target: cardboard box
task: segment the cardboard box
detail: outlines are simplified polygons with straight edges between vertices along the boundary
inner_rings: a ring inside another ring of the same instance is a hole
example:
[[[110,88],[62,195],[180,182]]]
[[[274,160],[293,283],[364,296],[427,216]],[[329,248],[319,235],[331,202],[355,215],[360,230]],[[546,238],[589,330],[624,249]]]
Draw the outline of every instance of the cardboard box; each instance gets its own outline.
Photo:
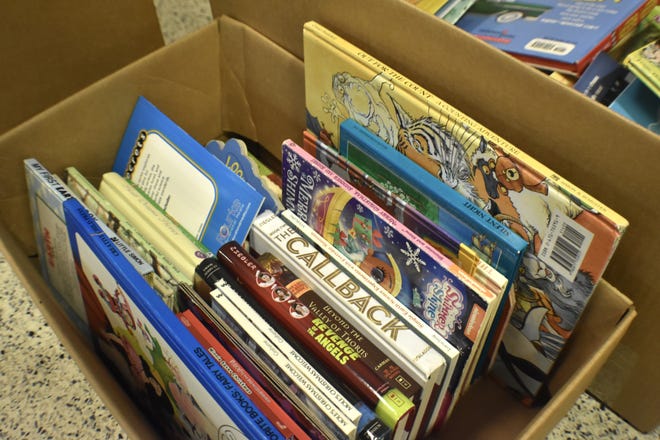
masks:
[[[0,83],[4,86],[0,103],[0,134],[97,80],[163,45],[163,40],[152,0],[81,1],[65,6],[57,2],[45,2],[37,0],[26,0],[19,2],[6,2],[2,8],[3,25],[0,29],[0,51],[3,55],[4,66],[0,71]],[[127,19],[133,16],[140,19]]]
[[[158,50],[64,100],[0,137],[0,223],[0,248],[74,359],[131,437],[148,438],[154,434],[148,423],[138,415],[139,402],[131,402],[66,320],[39,275],[21,160],[34,155],[54,172],[61,174],[66,166],[75,165],[95,183],[109,169],[137,96],[144,95],[202,143],[234,131],[259,142],[277,158],[281,141],[289,137],[301,142],[304,117],[302,46],[302,22],[313,18],[348,38],[495,130],[628,217],[632,225],[606,278],[625,291],[646,288],[649,295],[653,293],[649,258],[659,250],[651,220],[659,208],[641,203],[645,194],[639,188],[660,188],[657,175],[638,172],[637,161],[625,160],[632,151],[640,161],[659,157],[660,149],[654,136],[463,33],[405,3],[393,0],[365,0],[358,6],[348,0],[331,2],[290,0],[283,9],[279,2],[225,0],[213,3],[215,15],[229,15],[179,42]],[[440,434],[445,438],[542,438],[561,419],[592,380],[633,321],[637,311],[630,300],[605,280],[599,285],[551,381],[552,399],[544,408],[526,408],[489,380],[480,381],[461,401],[447,427]],[[344,12],[352,8],[351,22],[344,22]]]

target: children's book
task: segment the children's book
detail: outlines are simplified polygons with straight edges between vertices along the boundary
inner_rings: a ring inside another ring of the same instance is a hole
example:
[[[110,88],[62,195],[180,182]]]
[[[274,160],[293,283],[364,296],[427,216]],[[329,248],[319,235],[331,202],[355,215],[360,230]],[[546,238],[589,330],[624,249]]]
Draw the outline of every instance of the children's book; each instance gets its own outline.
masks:
[[[307,122],[336,147],[340,144],[339,124],[349,117],[368,128],[391,146],[411,158],[449,186],[521,236],[528,244],[515,285],[516,305],[501,346],[500,367],[493,374],[527,402],[542,401],[548,397],[544,386],[552,369],[612,256],[628,224],[622,216],[566,180],[487,128],[414,82],[317,23],[308,22],[304,30]]]
[[[577,91],[594,100],[604,105],[609,106],[614,99],[621,93],[634,77],[630,72],[607,52],[600,52],[589,65],[577,80],[572,87]]]
[[[624,60],[623,64],[633,73],[651,90],[660,98],[660,38],[659,38],[630,53]]]
[[[442,397],[438,395],[442,387],[446,364],[442,355],[425,343],[390,311],[380,303],[365,289],[353,280],[353,275],[340,268],[317,250],[281,218],[272,212],[264,212],[255,220],[250,235],[250,251],[258,254],[257,260],[297,295],[300,300],[314,311],[330,325],[341,325],[343,334],[353,344],[364,351],[363,357],[372,364],[377,363],[379,371],[384,371],[416,405],[416,415],[410,435],[414,438],[420,435],[420,430],[433,415],[436,400]],[[405,337],[412,336],[412,340]]]
[[[656,0],[615,0],[593,1],[571,0],[559,2],[548,0],[505,1],[491,0],[477,0],[456,24],[460,28],[523,61],[537,67],[579,75],[599,52],[607,50],[626,37],[634,29],[656,4]]]
[[[271,173],[265,169],[265,165],[249,152],[247,146],[244,141],[236,138],[231,138],[225,142],[214,140],[207,143],[205,148],[216,157],[226,166],[240,177],[247,182],[265,198],[261,208],[260,212],[267,210],[274,212],[278,212],[282,210],[281,197],[281,188],[268,177]]]
[[[241,364],[214,336],[202,323],[191,310],[185,310],[177,315],[180,320],[206,350],[209,354],[198,353],[199,357],[207,364],[215,368],[224,370],[237,386],[241,387],[249,398],[251,403],[259,409],[277,428],[286,439],[311,440],[310,436],[303,430],[251,375]]]
[[[472,274],[499,296],[502,291],[508,297],[501,300],[495,318],[499,325],[492,327],[487,343],[493,345],[485,350],[477,367],[477,374],[481,375],[493,358],[507,320],[499,317],[506,317],[510,309],[509,295],[513,295],[512,288],[513,282],[517,277],[523,254],[527,247],[527,242],[507,227],[431,174],[407,156],[397,151],[376,135],[352,119],[347,119],[340,124],[340,153],[374,179],[379,181],[397,194],[405,194],[410,204],[461,242],[470,244],[476,253],[493,267],[481,266],[482,270]]]
[[[200,357],[205,351],[108,237],[99,223],[77,199],[72,198],[64,202],[63,207],[77,274],[95,347],[152,419],[165,438],[212,438],[263,439],[284,438],[263,414],[251,405],[246,405],[249,399],[240,387],[236,386],[226,373],[209,367]]]
[[[438,251],[380,208],[370,199],[356,190],[332,171],[292,141],[286,140],[282,146],[283,168],[283,202],[285,206],[373,278],[390,293],[464,353],[462,374],[455,389],[460,391],[469,383],[486,336],[492,324],[498,297]]]
[[[617,97],[608,107],[615,112],[655,133],[660,134],[660,98],[652,91],[639,78],[634,78],[631,82]]]
[[[251,222],[260,210],[265,197],[214,157],[211,153],[146,99],[139,97],[121,142],[112,170],[132,181],[159,206],[209,249],[215,251],[224,243],[232,240],[243,241],[247,236]]]
[[[177,269],[186,276],[189,283],[193,279],[195,267],[209,254],[209,250],[196,240],[179,224],[172,219],[132,183],[115,172],[108,172],[103,175],[99,188],[99,192],[122,213],[135,228],[174,264]]]

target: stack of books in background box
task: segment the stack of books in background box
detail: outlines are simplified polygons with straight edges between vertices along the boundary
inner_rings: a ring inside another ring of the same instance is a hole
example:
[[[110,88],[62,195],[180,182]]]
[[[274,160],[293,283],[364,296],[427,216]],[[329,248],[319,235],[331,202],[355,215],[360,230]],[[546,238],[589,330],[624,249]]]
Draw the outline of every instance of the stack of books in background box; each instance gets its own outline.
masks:
[[[97,188],[85,179],[84,170],[69,168],[63,179],[50,173],[35,157],[24,160],[35,230],[44,276],[88,339],[167,438],[332,439],[417,439],[441,430],[463,393],[489,374],[528,405],[542,405],[549,397],[546,383],[627,225],[627,221],[482,125],[316,22],[304,24],[307,130],[282,141],[281,169],[269,169],[258,159],[264,151],[235,137],[199,144],[145,98],[139,98],[114,162]]]

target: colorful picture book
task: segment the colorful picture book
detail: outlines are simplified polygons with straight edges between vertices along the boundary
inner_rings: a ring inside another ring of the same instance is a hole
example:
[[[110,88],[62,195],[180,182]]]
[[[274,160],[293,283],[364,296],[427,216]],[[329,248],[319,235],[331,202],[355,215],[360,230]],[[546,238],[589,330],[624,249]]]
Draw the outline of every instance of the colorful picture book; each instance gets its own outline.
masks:
[[[598,53],[609,49],[632,32],[635,28],[656,4],[656,0],[630,0],[626,1],[610,0],[593,2],[589,1],[574,0],[559,2],[547,0],[503,1],[491,0],[477,0],[456,24],[458,27],[523,61],[533,66],[577,75],[581,74]]]
[[[112,170],[131,180],[166,212],[209,249],[215,251],[224,243],[233,240],[242,241],[246,238],[251,222],[258,213],[265,197],[219,161],[199,143],[143,97],[139,97],[121,142]]]
[[[315,22],[307,22],[304,29],[305,84],[308,128],[337,149],[340,144],[340,124],[349,117],[372,131],[392,147],[405,154],[474,204],[521,236],[528,244],[515,285],[516,304],[493,371],[494,375],[529,403],[546,400],[548,396],[544,386],[550,373],[606,267],[628,224],[624,218],[525,153],[522,146],[515,146],[384,63]]]
[[[656,39],[631,53],[625,58],[623,64],[633,73],[651,90],[660,98],[660,39]]]
[[[111,365],[144,410],[160,423],[158,427],[166,438],[198,438],[200,434],[210,438],[267,439],[284,438],[263,414],[251,405],[245,405],[249,397],[221,370],[210,368],[198,355],[206,352],[112,242],[97,221],[77,199],[71,198],[64,203],[64,212],[77,274],[85,305],[85,309],[94,344],[100,355]]]
[[[499,298],[433,247],[424,241],[369,199],[292,141],[286,140],[282,146],[283,168],[283,202],[286,207],[373,278],[394,297],[416,314],[463,353],[461,375],[451,389],[461,390],[469,383],[493,319]]]

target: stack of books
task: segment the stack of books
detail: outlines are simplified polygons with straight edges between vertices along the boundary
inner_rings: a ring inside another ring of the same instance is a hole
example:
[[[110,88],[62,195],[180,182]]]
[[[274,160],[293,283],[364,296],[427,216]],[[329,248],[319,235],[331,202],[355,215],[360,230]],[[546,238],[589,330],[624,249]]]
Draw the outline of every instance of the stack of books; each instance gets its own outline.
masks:
[[[548,397],[545,385],[628,223],[622,218],[475,121],[316,22],[304,24],[307,127],[299,142],[282,140],[281,168],[274,172],[258,159],[263,151],[250,151],[242,140],[234,138],[198,143],[144,97],[139,97],[112,166],[96,185],[71,166],[60,179],[35,158],[24,160],[34,224],[43,274],[72,319],[167,438],[332,439],[418,439],[442,428],[463,394],[476,382],[490,375],[529,405],[542,404]]]

